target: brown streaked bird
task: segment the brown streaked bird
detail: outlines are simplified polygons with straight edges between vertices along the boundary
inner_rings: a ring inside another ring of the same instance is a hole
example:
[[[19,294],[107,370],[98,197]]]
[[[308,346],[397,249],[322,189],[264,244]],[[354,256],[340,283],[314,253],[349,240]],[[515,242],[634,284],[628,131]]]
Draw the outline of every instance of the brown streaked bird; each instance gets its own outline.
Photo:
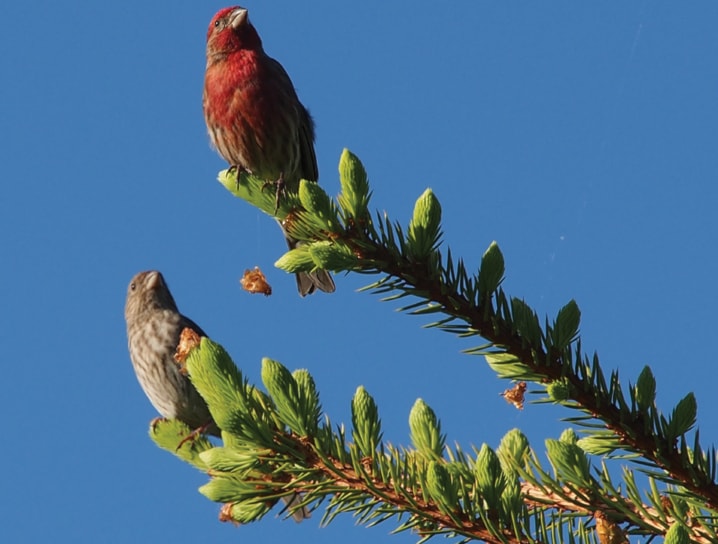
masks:
[[[158,271],[144,271],[135,275],[128,286],[125,311],[130,358],[140,385],[154,407],[164,418],[181,420],[195,431],[220,436],[220,432],[210,413],[206,404],[187,376],[183,375],[174,357],[182,330],[188,327],[201,336],[207,336],[195,322],[181,314],[162,274]],[[307,508],[301,508],[291,515],[298,522],[311,516]],[[290,507],[300,500],[300,495],[283,499]]]
[[[181,331],[188,327],[201,336],[206,336],[203,330],[194,322],[180,313],[164,278],[159,271],[143,271],[134,276],[128,287],[125,309],[129,353],[139,383],[155,409],[165,418],[180,420],[194,430],[198,429],[219,437],[219,432],[204,400],[199,394],[187,376],[183,375],[174,357]]]
[[[257,31],[249,20],[247,8],[236,6],[220,10],[213,18],[208,28],[206,53],[207,57],[203,97],[203,107],[206,124],[212,144],[226,161],[240,173],[246,171],[261,179],[278,184],[278,199],[283,188],[296,193],[301,179],[317,182],[318,170],[314,147],[314,123],[308,111],[300,101],[290,78],[280,63],[266,54]],[[328,293],[335,292],[335,285],[328,271],[319,269],[311,272],[296,274],[298,290],[301,296],[313,293],[317,289]],[[289,248],[295,248],[298,243],[283,230]]]

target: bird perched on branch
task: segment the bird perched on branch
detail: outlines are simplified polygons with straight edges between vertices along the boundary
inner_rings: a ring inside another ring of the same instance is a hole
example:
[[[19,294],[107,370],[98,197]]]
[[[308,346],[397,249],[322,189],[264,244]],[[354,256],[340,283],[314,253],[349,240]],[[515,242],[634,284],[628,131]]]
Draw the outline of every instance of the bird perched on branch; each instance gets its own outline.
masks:
[[[154,407],[164,418],[180,420],[194,430],[193,434],[181,441],[180,445],[195,434],[205,433],[220,437],[220,432],[204,400],[186,375],[181,372],[175,356],[182,331],[188,327],[200,336],[207,336],[195,322],[181,314],[162,274],[158,271],[144,271],[135,275],[128,286],[125,311],[130,358],[140,385]],[[310,516],[307,508],[298,508],[292,515],[297,522]],[[301,499],[300,494],[283,499],[290,508]]]
[[[314,147],[314,123],[309,113],[299,100],[291,79],[280,63],[266,54],[257,31],[249,20],[247,9],[237,6],[220,10],[213,18],[208,28],[206,53],[207,57],[203,97],[203,110],[211,142],[223,158],[240,173],[245,171],[270,183],[276,183],[278,203],[283,190],[297,192],[300,179],[317,182],[318,170]],[[336,288],[328,271],[317,270],[296,275],[299,294],[304,297],[317,289],[331,294]],[[298,242],[284,233],[290,249],[296,247]]]
[[[188,327],[201,336],[207,336],[198,325],[180,313],[164,278],[159,271],[143,271],[134,276],[128,286],[125,310],[125,315],[130,356],[139,383],[155,409],[165,418],[180,420],[193,429],[219,436],[219,431],[204,400],[199,394],[186,375],[182,374],[174,357],[182,330]]]

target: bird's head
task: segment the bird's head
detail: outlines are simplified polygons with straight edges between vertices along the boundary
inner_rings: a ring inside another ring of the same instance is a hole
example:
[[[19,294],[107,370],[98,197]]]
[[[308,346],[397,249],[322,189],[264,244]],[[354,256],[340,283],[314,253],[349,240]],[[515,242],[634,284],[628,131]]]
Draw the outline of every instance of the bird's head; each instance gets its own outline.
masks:
[[[126,314],[138,315],[148,311],[159,309],[168,309],[176,311],[177,307],[175,302],[162,275],[159,271],[147,271],[139,273],[133,277],[128,287],[126,306]]]
[[[249,20],[247,9],[240,6],[236,6],[223,9],[216,13],[209,25],[207,36],[207,55],[225,54],[242,49],[261,49],[262,45],[258,33]]]

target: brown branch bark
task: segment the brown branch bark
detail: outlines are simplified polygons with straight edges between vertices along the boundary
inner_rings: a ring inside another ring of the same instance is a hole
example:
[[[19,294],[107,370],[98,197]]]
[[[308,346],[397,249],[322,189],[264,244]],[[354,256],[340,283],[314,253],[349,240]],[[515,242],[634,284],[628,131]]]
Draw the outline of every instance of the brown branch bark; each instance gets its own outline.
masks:
[[[379,263],[384,263],[380,271],[402,280],[415,289],[424,292],[427,299],[442,305],[446,314],[465,322],[481,336],[496,345],[500,345],[533,371],[543,375],[550,381],[565,379],[569,381],[571,398],[595,418],[603,421],[608,429],[615,433],[628,448],[638,452],[662,469],[673,479],[680,482],[688,490],[705,499],[707,508],[718,511],[718,485],[705,473],[694,467],[684,468],[682,456],[675,443],[670,443],[647,431],[635,421],[626,421],[619,410],[606,395],[598,397],[594,386],[574,373],[570,363],[559,353],[548,353],[539,345],[526,346],[526,340],[514,334],[509,324],[498,316],[490,301],[486,301],[479,307],[456,292],[449,292],[433,278],[425,266],[402,259],[398,259],[379,244],[374,244],[373,249],[376,254],[369,256],[363,248],[363,256]]]

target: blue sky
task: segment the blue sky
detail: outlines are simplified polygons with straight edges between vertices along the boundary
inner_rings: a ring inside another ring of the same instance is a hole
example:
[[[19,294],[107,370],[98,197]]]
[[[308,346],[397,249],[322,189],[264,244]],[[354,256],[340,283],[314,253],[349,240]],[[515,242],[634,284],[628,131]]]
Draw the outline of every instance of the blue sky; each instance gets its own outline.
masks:
[[[389,536],[390,524],[367,530],[346,517],[326,529],[318,529],[319,513],[301,526],[269,516],[259,524],[238,528],[217,522],[218,507],[195,491],[207,478],[154,446],[146,432],[154,413],[134,377],[127,352],[123,313],[126,285],[134,273],[151,267],[163,271],[181,309],[228,349],[250,380],[257,382],[263,355],[312,372],[333,423],[348,422],[350,397],[363,383],[379,404],[387,441],[408,444],[408,412],[418,396],[435,408],[452,443],[496,445],[506,431],[520,426],[542,452],[544,438],[561,433],[565,411],[537,405],[518,413],[497,395],[509,385],[496,379],[483,360],[459,352],[479,343],[420,328],[427,321],[394,312],[395,305],[356,290],[372,278],[339,275],[336,294],[298,298],[292,278],[271,267],[285,249],[274,221],[229,194],[214,179],[224,163],[209,147],[201,109],[205,32],[212,16],[224,3],[127,1],[119,3],[5,2],[0,23],[0,141],[3,194],[0,200],[0,235],[4,255],[0,286],[5,418],[3,432],[0,531],[9,541],[138,542],[241,541],[358,542],[414,542],[412,535]],[[331,195],[338,192],[337,163],[345,146],[362,158],[372,183],[374,206],[406,224],[417,196],[430,186],[443,204],[445,241],[473,267],[492,240],[498,241],[507,262],[506,290],[551,316],[572,297],[581,306],[584,348],[598,351],[606,371],[617,367],[626,386],[647,363],[656,373],[663,412],[690,390],[697,394],[702,435],[708,446],[718,433],[713,337],[716,323],[718,126],[718,4],[711,2],[455,2],[445,5],[420,0],[402,4],[274,1],[247,5],[268,53],[282,62],[316,121],[320,182]],[[249,296],[237,284],[244,268],[264,268],[274,289],[273,297]]]

